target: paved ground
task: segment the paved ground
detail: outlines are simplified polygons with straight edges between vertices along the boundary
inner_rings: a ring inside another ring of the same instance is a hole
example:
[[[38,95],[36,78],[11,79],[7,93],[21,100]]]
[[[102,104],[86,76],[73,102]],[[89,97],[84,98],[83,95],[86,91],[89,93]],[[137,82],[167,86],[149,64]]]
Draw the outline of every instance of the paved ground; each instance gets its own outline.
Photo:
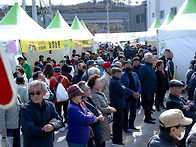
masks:
[[[153,117],[157,119],[155,124],[147,124],[143,122],[144,111],[142,110],[138,110],[137,115],[136,122],[135,120],[135,125],[136,127],[141,129],[140,132],[134,132],[133,135],[128,135],[124,133],[123,134],[123,141],[127,147],[129,146],[134,147],[145,147],[147,142],[148,142],[149,138],[155,134],[157,134],[158,130],[159,122],[158,123],[158,118],[161,112],[154,111]],[[67,147],[66,138],[66,132],[63,132],[59,131],[55,133],[55,141],[54,146],[57,147]],[[112,143],[111,140],[106,143],[106,147],[110,147]],[[112,127],[112,124],[111,125]]]

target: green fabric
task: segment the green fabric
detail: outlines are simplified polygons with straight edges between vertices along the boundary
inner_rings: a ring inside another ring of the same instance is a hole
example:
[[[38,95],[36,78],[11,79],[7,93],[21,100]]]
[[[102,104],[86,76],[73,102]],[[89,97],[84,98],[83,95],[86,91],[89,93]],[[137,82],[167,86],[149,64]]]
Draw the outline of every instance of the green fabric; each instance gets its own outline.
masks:
[[[17,4],[19,3],[15,3],[14,5],[3,19],[1,20],[0,25],[17,25],[18,23],[18,17],[22,8],[19,8],[21,7]]]
[[[161,25],[161,23],[159,19],[158,18],[157,16],[153,24],[154,26],[154,28],[159,28]]]
[[[196,0],[185,0],[185,1],[181,9],[181,13],[179,14],[187,14],[192,13],[196,13]]]
[[[84,29],[82,25],[78,19],[76,15],[75,17],[71,27],[73,30],[79,30]]]
[[[86,29],[87,29],[86,25],[84,23],[82,19],[81,22],[81,23],[85,30]]]
[[[57,28],[61,28],[62,27],[61,22],[64,21],[64,20],[60,13],[58,12],[57,12],[53,20],[52,21],[46,29]]]
[[[167,25],[173,20],[173,16],[171,12],[169,12],[165,20],[166,21],[166,25]]]
[[[22,65],[23,69],[24,67],[25,73],[26,74],[28,79],[32,78],[32,71],[30,65],[28,61],[24,61],[24,63]]]

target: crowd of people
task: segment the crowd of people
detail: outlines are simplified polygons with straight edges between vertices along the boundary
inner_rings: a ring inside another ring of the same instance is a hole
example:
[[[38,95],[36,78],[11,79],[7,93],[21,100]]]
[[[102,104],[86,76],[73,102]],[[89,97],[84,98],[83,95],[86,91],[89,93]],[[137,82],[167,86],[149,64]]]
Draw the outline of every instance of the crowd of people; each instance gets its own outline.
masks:
[[[28,59],[24,56],[19,57],[14,76],[18,93],[17,103],[11,108],[7,110],[0,109],[0,132],[3,138],[10,136],[14,137],[13,147],[21,147],[20,136],[20,129],[23,135],[23,147],[33,147],[37,146],[44,147],[53,147],[54,131],[59,130],[65,132],[67,128],[66,140],[69,147],[102,147],[106,146],[106,142],[112,138],[112,145],[120,146],[124,146],[123,139],[123,132],[132,135],[133,132],[141,130],[136,127],[135,121],[137,109],[144,108],[144,123],[155,124],[156,119],[152,117],[153,111],[165,111],[159,116],[160,126],[160,132],[149,140],[147,146],[152,147],[171,146],[186,147],[193,147],[196,143],[196,131],[194,131],[196,118],[195,112],[196,108],[196,55],[190,64],[190,68],[187,72],[186,77],[186,83],[174,79],[174,64],[172,60],[174,54],[168,49],[165,50],[162,57],[158,58],[155,48],[151,49],[151,46],[140,45],[134,46],[127,44],[123,50],[120,46],[115,47],[109,46],[101,46],[97,53],[87,52],[83,52],[80,56],[74,49],[71,59],[66,55],[58,64],[54,59],[40,55],[37,62],[36,60],[32,69],[29,63]],[[59,91],[64,92],[65,96],[60,100],[58,95]],[[181,96],[181,92],[187,91],[188,95],[187,99]],[[167,90],[169,90],[169,95],[164,106],[165,95]],[[112,131],[108,124],[112,123]]]

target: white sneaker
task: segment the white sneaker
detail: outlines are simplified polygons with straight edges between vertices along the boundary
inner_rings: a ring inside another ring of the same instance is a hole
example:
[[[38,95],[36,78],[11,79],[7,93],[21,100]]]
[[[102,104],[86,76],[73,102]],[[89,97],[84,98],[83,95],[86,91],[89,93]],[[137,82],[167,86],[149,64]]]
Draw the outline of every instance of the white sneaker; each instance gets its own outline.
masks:
[[[65,132],[65,127],[63,127],[61,128],[60,129],[61,132]]]

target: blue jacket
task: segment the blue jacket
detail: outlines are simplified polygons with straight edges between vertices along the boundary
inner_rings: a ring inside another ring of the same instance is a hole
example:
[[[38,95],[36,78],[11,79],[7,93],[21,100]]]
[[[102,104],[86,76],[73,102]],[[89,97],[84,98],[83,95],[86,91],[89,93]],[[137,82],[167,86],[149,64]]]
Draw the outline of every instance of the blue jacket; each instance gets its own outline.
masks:
[[[157,89],[157,81],[155,73],[152,67],[152,64],[150,63],[145,62],[145,63],[141,68],[141,70],[139,74],[139,78],[141,83],[141,93],[155,93]]]
[[[99,66],[96,67],[100,70],[100,77],[102,77],[104,73],[104,68]]]
[[[138,76],[141,70],[142,64],[139,64],[136,68],[134,65],[132,71],[138,74]]]
[[[89,126],[94,122],[95,118],[94,114],[87,108],[85,104],[84,103],[85,110],[85,114],[83,108],[78,104],[77,104],[71,100],[68,106],[67,113],[68,130],[66,138],[66,141],[72,143],[82,143],[80,144],[88,143],[89,139]]]
[[[132,72],[133,80],[134,78],[134,83],[136,90],[137,91],[132,91],[134,90],[130,89],[130,80],[129,76],[127,72],[123,72],[121,77],[121,81],[120,79],[122,86],[123,84],[126,88],[126,95],[123,97],[128,100],[131,94],[132,96],[134,92],[136,92],[140,93],[141,91],[141,86],[138,76],[135,72]]]
[[[109,95],[112,108],[113,106],[116,109],[124,109],[125,107],[125,99],[123,98],[126,93],[125,92],[125,88],[123,88],[122,83],[121,85],[120,80],[113,76],[109,83]]]
[[[43,101],[43,105],[41,109],[40,105],[31,101],[30,101],[24,105],[21,109],[20,113],[22,129],[23,134],[24,138],[24,147],[53,147],[53,131],[49,132],[45,132],[41,129],[46,125],[49,124],[50,120],[54,118],[58,119],[53,123],[52,124],[54,128],[54,131],[56,131],[62,127],[62,120],[55,110],[54,106],[51,102],[44,100]]]
[[[189,81],[189,85],[187,90],[188,98],[189,100],[193,100],[194,93],[196,86],[196,72],[194,73],[193,73],[190,80]]]

